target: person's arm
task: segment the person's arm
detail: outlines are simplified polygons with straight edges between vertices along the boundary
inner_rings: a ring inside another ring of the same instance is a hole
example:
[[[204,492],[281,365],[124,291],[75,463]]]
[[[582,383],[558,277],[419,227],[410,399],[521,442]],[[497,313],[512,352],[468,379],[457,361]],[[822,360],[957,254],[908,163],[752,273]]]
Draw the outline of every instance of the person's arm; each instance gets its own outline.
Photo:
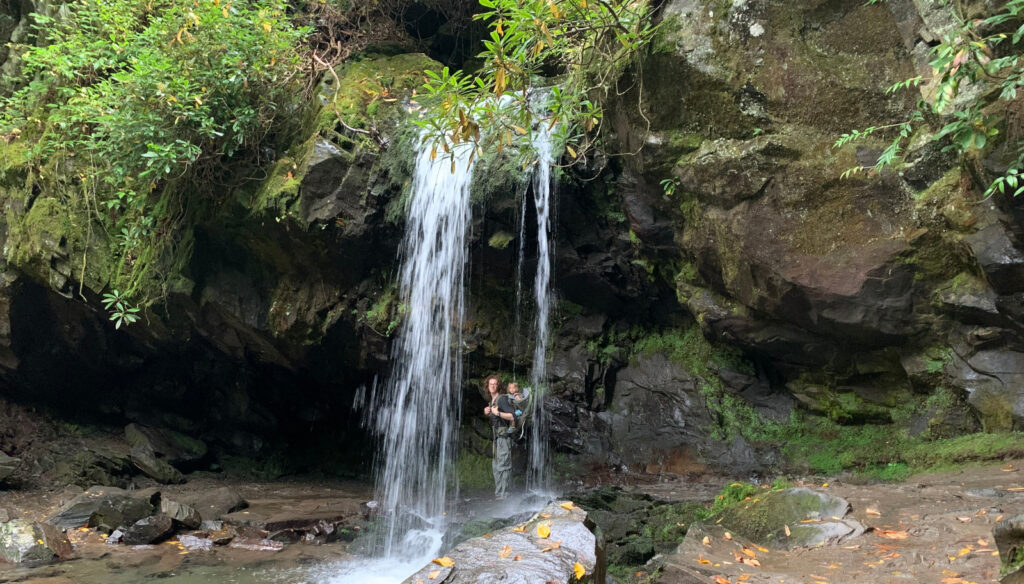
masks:
[[[514,421],[515,417],[514,413],[515,409],[511,402],[511,398],[505,396],[504,399],[499,400],[497,408],[492,408],[492,412],[495,412],[502,420],[509,421]]]

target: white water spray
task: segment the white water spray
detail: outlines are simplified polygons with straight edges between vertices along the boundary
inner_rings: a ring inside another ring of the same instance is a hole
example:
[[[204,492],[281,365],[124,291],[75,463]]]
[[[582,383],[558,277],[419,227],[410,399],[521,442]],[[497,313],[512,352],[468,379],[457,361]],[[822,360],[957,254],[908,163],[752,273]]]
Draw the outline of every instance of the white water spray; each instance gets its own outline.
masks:
[[[461,336],[464,307],[464,274],[467,257],[467,234],[471,216],[468,193],[472,174],[471,149],[456,147],[454,159],[442,156],[432,161],[429,145],[421,147],[417,158],[405,234],[401,249],[400,300],[406,312],[393,347],[393,371],[381,394],[373,396],[367,418],[382,437],[377,462],[377,496],[381,517],[385,523],[378,550],[387,558],[427,557],[439,550],[445,525],[448,478],[454,462],[456,436],[460,422]]]

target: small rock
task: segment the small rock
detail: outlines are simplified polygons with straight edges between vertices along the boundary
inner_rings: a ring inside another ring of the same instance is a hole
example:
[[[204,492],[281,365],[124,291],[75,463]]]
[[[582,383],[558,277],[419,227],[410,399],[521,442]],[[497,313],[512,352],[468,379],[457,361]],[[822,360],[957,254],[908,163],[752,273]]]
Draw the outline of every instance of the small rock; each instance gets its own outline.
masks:
[[[211,539],[198,537],[191,535],[180,535],[178,540],[186,550],[193,551],[208,551],[213,548],[214,543]]]
[[[161,541],[173,533],[173,522],[170,517],[164,514],[158,514],[139,520],[126,530],[122,541],[127,544],[132,545],[138,545],[154,543]]]
[[[120,543],[124,535],[123,531],[119,529],[115,529],[113,532],[112,531],[106,540],[107,545],[115,545]]]
[[[143,473],[157,481],[163,484],[180,484],[185,482],[185,479],[181,472],[165,461],[161,459],[151,450],[145,447],[139,446],[132,447],[130,455],[132,463]]]
[[[229,545],[230,548],[242,549],[252,551],[279,551],[285,547],[284,543],[268,539],[246,538],[241,538],[233,540]]]
[[[161,500],[161,512],[167,515],[179,524],[188,529],[197,529],[202,523],[200,515],[192,506],[165,498]]]

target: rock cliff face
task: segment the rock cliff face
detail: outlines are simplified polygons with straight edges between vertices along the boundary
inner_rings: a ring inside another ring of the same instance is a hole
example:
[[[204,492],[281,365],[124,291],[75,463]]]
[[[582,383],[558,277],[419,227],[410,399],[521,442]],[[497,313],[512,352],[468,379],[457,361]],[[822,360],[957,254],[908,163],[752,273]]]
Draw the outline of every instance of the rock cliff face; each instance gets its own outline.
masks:
[[[866,6],[861,0],[805,0],[781,3],[709,0],[670,0],[660,8],[661,32],[641,66],[622,80],[606,122],[608,152],[624,153],[562,178],[558,203],[555,288],[559,301],[550,367],[555,446],[580,459],[645,471],[682,473],[714,464],[755,471],[778,460],[775,448],[756,439],[735,412],[783,424],[797,408],[844,423],[893,422],[893,412],[911,405],[913,431],[939,436],[974,430],[1010,430],[1024,426],[1024,253],[1020,202],[1003,196],[982,201],[980,191],[998,165],[990,156],[957,161],[922,132],[892,170],[839,180],[844,169],[876,161],[882,142],[834,148],[842,131],[903,120],[918,96],[887,96],[885,88],[922,70],[928,43],[948,26],[941,13],[925,11],[909,0]],[[364,440],[350,406],[357,389],[387,371],[389,336],[399,315],[393,272],[414,136],[407,123],[408,99],[433,61],[422,55],[367,56],[326,79],[302,135],[274,155],[265,180],[234,195],[234,203],[195,228],[195,249],[170,293],[137,325],[115,332],[99,305],[105,235],[68,219],[57,193],[38,192],[6,148],[0,177],[5,262],[0,289],[0,377],[7,397],[118,424],[131,420],[197,434],[226,451],[265,455],[268,448]],[[522,374],[530,364],[529,327],[515,328],[519,200],[518,179],[495,163],[477,184],[466,330],[466,411],[483,406],[473,382],[493,370]],[[9,2],[0,29],[2,41],[32,7]],[[366,128],[375,139],[349,133],[340,121]],[[532,274],[532,234],[528,228],[526,274]],[[939,390],[952,399],[925,401]],[[528,302],[519,321],[529,323]]]

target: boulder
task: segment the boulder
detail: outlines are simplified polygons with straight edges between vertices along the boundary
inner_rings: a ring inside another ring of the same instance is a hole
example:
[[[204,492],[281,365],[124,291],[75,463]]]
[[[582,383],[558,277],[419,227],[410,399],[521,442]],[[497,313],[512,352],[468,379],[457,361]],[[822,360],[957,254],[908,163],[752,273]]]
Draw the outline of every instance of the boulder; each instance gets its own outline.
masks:
[[[1024,513],[998,522],[993,530],[994,540],[1000,556],[1002,577],[1001,584],[1019,584],[1024,583]]]
[[[952,355],[952,364],[948,369],[952,384],[967,393],[970,404],[978,413],[983,428],[989,432],[1007,431],[1024,427],[1024,353],[1007,348],[991,348],[961,355]]]
[[[125,427],[125,436],[133,451],[137,448],[147,449],[171,465],[184,465],[193,464],[203,459],[208,452],[206,444],[202,441],[174,431],[160,428],[155,428],[132,423]]]
[[[55,466],[56,478],[57,483],[71,484],[86,488],[92,485],[108,485],[126,489],[131,483],[131,477],[135,472],[130,459],[122,454],[109,450],[84,449],[78,452],[71,458],[59,461]]]
[[[640,357],[617,374],[612,398],[608,413],[613,448],[625,464],[645,467],[650,464],[661,465],[667,460],[679,457],[677,453],[686,450],[695,451],[696,444],[706,439],[704,428],[712,423],[703,397],[698,391],[696,378],[682,366],[661,353]]]
[[[192,507],[200,514],[202,521],[217,521],[224,515],[248,507],[248,503],[236,492],[228,487],[221,487],[216,489],[202,492],[181,498],[181,502]]]
[[[0,482],[2,482],[14,472],[20,462],[19,458],[12,457],[0,451]]]
[[[966,240],[986,278],[996,292],[1000,294],[1010,294],[1024,290],[1024,255],[1016,246],[1003,226],[998,223],[994,223],[968,236]]]
[[[62,529],[45,523],[35,523],[17,519],[0,524],[0,560],[13,563],[39,563],[46,562],[56,559],[65,559],[70,558],[73,552],[71,544]]]
[[[574,506],[568,509],[556,502],[550,504],[522,525],[510,527],[494,532],[488,537],[473,538],[458,545],[446,554],[454,564],[446,567],[435,563],[428,564],[405,580],[403,584],[433,581],[449,584],[464,584],[488,582],[530,582],[567,583],[577,581],[574,571],[578,563],[588,581],[605,582],[605,558],[603,538],[583,509]],[[431,579],[432,572],[440,572]]]
[[[114,487],[94,486],[74,498],[56,513],[45,519],[45,523],[64,529],[80,527],[86,525],[99,528],[108,532],[123,525],[129,525],[142,518],[152,514],[155,509],[154,498],[160,497],[158,493],[139,495]]]
[[[137,521],[126,529],[122,538],[122,542],[129,545],[142,545],[159,542],[168,537],[173,533],[174,529],[172,519],[166,515],[162,513],[147,517]]]
[[[162,459],[158,457],[154,451],[144,446],[133,446],[130,455],[132,463],[142,472],[162,484],[178,484],[187,482],[181,472]]]
[[[845,499],[801,487],[766,493],[729,507],[705,521],[703,525],[715,525],[745,538],[758,545],[771,548],[782,549],[828,544],[859,535],[865,530],[855,519],[844,519],[851,506]],[[701,539],[692,528],[686,539]]]

